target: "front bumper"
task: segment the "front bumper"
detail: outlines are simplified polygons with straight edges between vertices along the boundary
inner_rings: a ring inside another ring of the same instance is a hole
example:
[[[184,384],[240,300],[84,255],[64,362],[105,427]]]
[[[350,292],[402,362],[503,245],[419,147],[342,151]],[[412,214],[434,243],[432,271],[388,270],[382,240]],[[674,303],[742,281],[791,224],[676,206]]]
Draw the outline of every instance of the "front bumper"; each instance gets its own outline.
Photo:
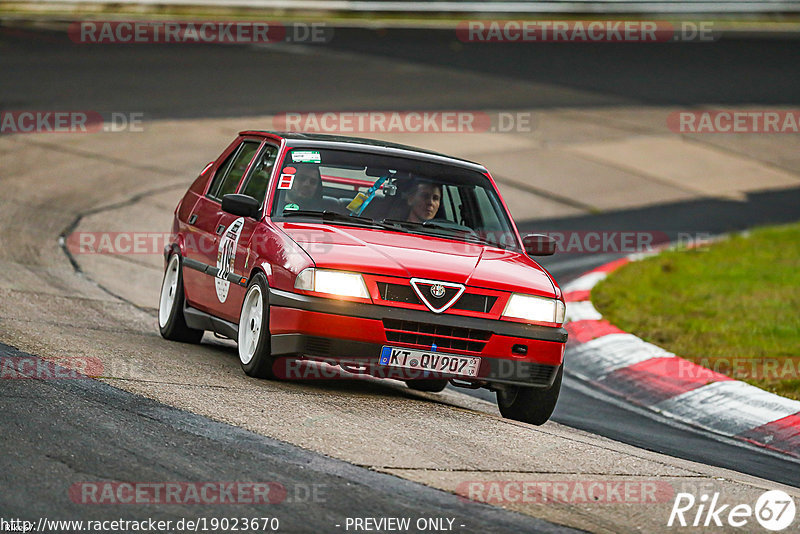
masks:
[[[435,315],[428,312],[323,298],[270,289],[270,327],[272,343],[271,351],[274,356],[301,356],[365,369],[370,374],[395,378],[385,367],[378,364],[381,348],[387,345],[425,350],[431,347],[387,340],[384,320],[395,320],[487,331],[492,333],[480,353],[440,347],[439,352],[481,357],[479,377],[460,377],[456,375],[428,374],[432,378],[458,378],[465,381],[516,385],[545,388],[551,386],[563,361],[564,347],[567,337],[566,329],[543,327],[488,319],[448,315]],[[528,349],[525,355],[512,353],[512,348],[522,345]]]

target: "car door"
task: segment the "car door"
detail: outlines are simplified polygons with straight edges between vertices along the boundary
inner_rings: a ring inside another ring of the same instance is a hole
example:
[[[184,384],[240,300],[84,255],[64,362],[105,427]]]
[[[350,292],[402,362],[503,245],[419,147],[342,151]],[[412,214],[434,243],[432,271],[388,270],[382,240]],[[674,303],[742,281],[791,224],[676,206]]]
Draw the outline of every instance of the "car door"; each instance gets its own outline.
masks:
[[[212,176],[192,208],[186,220],[184,245],[182,250],[183,258],[183,277],[186,301],[188,305],[200,309],[207,310],[203,302],[207,302],[208,283],[205,268],[207,260],[206,249],[215,249],[214,242],[214,227],[217,210],[215,204],[208,197],[208,192],[217,187],[219,182],[223,179],[241,144],[241,140],[237,139],[230,145],[216,161],[212,163]]]
[[[230,281],[227,275],[231,273],[240,279],[248,277],[253,265],[253,261],[257,256],[253,249],[258,244],[251,242],[256,228],[261,221],[250,217],[242,217],[222,212],[215,227],[224,228],[218,248],[217,265],[220,273],[214,283],[219,301],[217,316],[237,323],[246,291],[246,286]],[[257,199],[262,207],[262,214],[269,183],[279,150],[277,146],[265,142],[254,163],[241,183],[237,192]]]
[[[225,158],[219,166],[204,196],[199,199],[190,216],[189,221],[192,231],[192,243],[196,246],[187,246],[186,259],[184,263],[184,278],[187,288],[187,300],[191,306],[215,315],[219,315],[221,305],[227,298],[227,292],[218,289],[215,279],[220,243],[226,227],[219,225],[221,214],[221,199],[225,194],[234,193],[254,158],[261,144],[261,140],[253,139],[241,139],[238,144]]]

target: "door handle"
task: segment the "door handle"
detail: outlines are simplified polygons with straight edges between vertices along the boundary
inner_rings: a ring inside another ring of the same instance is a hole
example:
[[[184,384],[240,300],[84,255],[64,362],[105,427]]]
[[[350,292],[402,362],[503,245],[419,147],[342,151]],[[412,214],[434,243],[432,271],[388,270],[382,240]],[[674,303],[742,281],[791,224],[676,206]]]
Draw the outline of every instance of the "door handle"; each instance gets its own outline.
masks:
[[[225,225],[221,224],[217,227],[216,232],[217,235],[222,235],[225,229]]]
[[[197,214],[192,214],[189,218],[187,223],[191,225],[195,223],[198,217]]]

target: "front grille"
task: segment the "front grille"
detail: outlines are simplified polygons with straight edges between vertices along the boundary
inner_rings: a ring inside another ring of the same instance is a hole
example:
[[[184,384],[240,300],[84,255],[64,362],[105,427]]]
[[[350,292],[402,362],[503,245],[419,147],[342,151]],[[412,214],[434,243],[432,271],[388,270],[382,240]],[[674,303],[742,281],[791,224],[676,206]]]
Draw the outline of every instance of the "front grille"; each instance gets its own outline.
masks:
[[[465,293],[459,299],[452,307],[453,309],[457,309],[483,313],[489,313],[497,298],[494,296]]]
[[[444,290],[442,296],[434,296],[431,289],[438,284],[416,281],[414,284],[419,291],[423,299],[427,301],[433,308],[440,309],[453,301],[453,300],[459,293],[463,291],[463,286],[456,287],[440,285],[440,288]]]
[[[383,320],[387,341],[404,343],[421,346],[428,348],[435,344],[438,349],[454,349],[480,353],[493,334],[489,331],[440,325],[411,321],[391,319]]]
[[[379,293],[382,299],[388,301],[400,302],[416,304],[422,304],[420,300],[410,285],[393,284],[382,282],[377,282]]]
[[[410,285],[394,284],[383,282],[377,282],[378,291],[382,300],[422,305],[422,303]],[[498,298],[494,296],[469,293],[464,293],[450,308],[455,309],[483,313],[488,313]],[[440,300],[445,300],[444,297]]]

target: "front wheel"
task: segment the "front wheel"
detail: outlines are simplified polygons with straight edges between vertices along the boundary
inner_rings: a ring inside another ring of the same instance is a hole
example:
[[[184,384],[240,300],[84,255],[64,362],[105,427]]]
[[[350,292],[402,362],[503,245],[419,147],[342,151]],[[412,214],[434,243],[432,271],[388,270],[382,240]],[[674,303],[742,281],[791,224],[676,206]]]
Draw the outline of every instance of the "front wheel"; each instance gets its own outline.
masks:
[[[271,347],[269,327],[269,312],[267,280],[262,273],[258,273],[251,280],[243,302],[239,323],[238,340],[238,350],[241,367],[248,376],[260,378],[275,378],[273,367],[275,360],[271,354]]]
[[[205,331],[188,327],[185,320],[183,309],[185,299],[182,276],[181,256],[175,252],[170,258],[164,275],[160,295],[158,317],[160,334],[167,340],[191,343],[199,343]]]
[[[497,391],[497,401],[498,407],[503,417],[536,425],[542,425],[549,419],[555,408],[559,396],[563,373],[563,363],[552,385],[549,389],[542,389],[529,387],[509,386]]]

